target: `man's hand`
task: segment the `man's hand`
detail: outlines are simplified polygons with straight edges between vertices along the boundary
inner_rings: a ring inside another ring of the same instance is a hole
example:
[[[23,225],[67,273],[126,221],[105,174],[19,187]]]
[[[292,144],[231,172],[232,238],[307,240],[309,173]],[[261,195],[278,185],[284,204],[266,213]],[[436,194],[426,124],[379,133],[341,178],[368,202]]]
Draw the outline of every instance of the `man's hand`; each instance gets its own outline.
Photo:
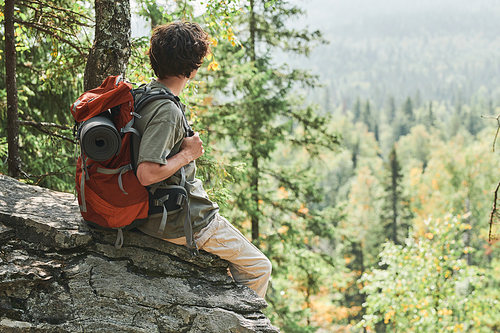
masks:
[[[184,138],[184,139],[180,147],[180,153],[184,155],[188,159],[188,163],[195,160],[201,156],[202,156],[204,152],[203,143],[199,136],[199,132],[195,132],[194,136]]]

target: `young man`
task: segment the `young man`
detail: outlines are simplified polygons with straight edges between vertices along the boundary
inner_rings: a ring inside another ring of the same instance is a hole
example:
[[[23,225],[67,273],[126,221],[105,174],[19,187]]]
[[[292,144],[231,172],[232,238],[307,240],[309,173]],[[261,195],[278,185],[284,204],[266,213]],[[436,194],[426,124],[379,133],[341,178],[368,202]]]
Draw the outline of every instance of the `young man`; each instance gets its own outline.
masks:
[[[265,296],[271,272],[271,263],[266,257],[218,212],[219,208],[217,204],[209,200],[200,180],[196,178],[195,160],[204,153],[203,144],[197,132],[191,137],[186,137],[184,110],[180,110],[173,101],[162,99],[150,103],[140,111],[141,118],[136,119],[134,126],[142,135],[136,163],[137,167],[137,176],[142,185],[147,186],[160,182],[165,185],[179,185],[184,187],[189,195],[189,211],[195,242],[198,248],[217,255],[230,262],[230,271],[235,281],[251,288],[261,296]],[[157,27],[152,34],[148,55],[157,79],[146,85],[152,90],[163,89],[178,96],[189,80],[194,78],[205,57],[210,51],[210,42],[208,34],[197,24],[186,22],[176,22]],[[162,229],[162,214],[152,215],[139,228],[143,233],[181,245],[187,245],[184,227],[184,219],[178,219],[179,212],[167,213],[168,218],[163,232],[157,232]]]

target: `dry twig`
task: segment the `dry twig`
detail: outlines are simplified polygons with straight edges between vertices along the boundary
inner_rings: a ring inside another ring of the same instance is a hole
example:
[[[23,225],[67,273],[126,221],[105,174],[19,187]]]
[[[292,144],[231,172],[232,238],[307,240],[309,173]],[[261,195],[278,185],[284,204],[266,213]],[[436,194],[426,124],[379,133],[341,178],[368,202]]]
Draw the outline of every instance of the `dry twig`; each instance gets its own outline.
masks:
[[[489,231],[489,242],[497,241],[500,239],[499,238],[498,234],[492,234],[492,230],[494,223],[495,225],[494,219],[496,216],[497,220],[500,216],[500,215],[498,211],[497,204],[498,196],[498,192],[500,188],[500,182],[499,182],[494,192],[494,198],[492,210],[490,214],[490,218],[489,223],[490,224]]]
[[[496,119],[498,124],[498,125],[495,136],[493,143],[493,152],[495,149],[495,145],[498,135],[498,134],[500,130],[500,115],[499,115],[495,117],[493,116],[481,116],[482,118],[489,119]]]

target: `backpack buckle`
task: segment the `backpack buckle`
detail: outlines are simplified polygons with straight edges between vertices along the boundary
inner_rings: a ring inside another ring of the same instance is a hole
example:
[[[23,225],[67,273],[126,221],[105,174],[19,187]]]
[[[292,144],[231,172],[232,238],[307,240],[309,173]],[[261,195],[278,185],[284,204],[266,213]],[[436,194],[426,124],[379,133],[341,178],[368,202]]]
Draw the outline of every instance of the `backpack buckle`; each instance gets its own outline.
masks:
[[[153,200],[153,202],[154,206],[162,206],[164,202],[166,202],[169,198],[169,194],[166,195],[160,198],[156,199]]]
[[[176,202],[177,205],[183,207],[187,199],[185,195],[183,194],[178,194]]]

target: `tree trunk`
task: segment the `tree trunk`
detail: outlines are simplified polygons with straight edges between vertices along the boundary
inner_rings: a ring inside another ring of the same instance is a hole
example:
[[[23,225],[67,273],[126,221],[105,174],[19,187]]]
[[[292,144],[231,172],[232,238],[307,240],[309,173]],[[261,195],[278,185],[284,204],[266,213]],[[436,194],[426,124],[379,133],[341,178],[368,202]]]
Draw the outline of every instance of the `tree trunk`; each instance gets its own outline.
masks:
[[[398,244],[397,235],[397,221],[398,213],[397,204],[399,199],[397,193],[397,184],[393,175],[392,192],[393,190],[392,201],[393,218],[392,225],[392,230],[393,240],[394,244]]]
[[[256,208],[254,212],[252,212],[251,223],[252,221],[252,240],[254,241],[258,240],[260,232],[259,229],[259,158],[252,144],[252,167],[253,169],[250,182],[251,187],[252,191],[252,200]],[[256,28],[255,7],[254,0],[250,0],[250,20],[249,24],[250,28],[250,45],[249,50],[252,63],[256,61]],[[251,141],[255,143],[255,139]]]
[[[250,0],[250,48],[249,52],[250,52],[251,61],[254,62],[256,61],[256,24],[255,11],[255,7],[254,0]]]
[[[6,79],[7,109],[7,132],[8,154],[8,172],[10,176],[17,178],[21,175],[21,161],[19,149],[19,127],[18,104],[18,100],[16,76],[16,47],[14,25],[14,4],[15,0],[6,0],[4,9],[5,15],[5,57]]]
[[[252,200],[255,206],[255,210],[252,213],[251,219],[252,227],[252,240],[254,241],[258,240],[260,234],[259,227],[259,215],[260,211],[259,204],[259,163],[257,154],[252,154],[252,167],[253,169],[251,177]],[[251,150],[254,151],[256,150]]]
[[[390,163],[391,181],[392,203],[392,237],[394,244],[398,244],[397,231],[398,227],[397,222],[398,224],[398,203],[401,199],[398,191],[399,181],[399,164],[397,158],[397,153],[394,147],[390,155]]]
[[[98,87],[107,76],[114,75],[125,74],[126,69],[131,52],[130,38],[131,36],[131,21],[130,0],[95,0],[95,12],[96,22],[94,43],[89,54],[85,70],[84,83],[84,87],[85,91]]]

